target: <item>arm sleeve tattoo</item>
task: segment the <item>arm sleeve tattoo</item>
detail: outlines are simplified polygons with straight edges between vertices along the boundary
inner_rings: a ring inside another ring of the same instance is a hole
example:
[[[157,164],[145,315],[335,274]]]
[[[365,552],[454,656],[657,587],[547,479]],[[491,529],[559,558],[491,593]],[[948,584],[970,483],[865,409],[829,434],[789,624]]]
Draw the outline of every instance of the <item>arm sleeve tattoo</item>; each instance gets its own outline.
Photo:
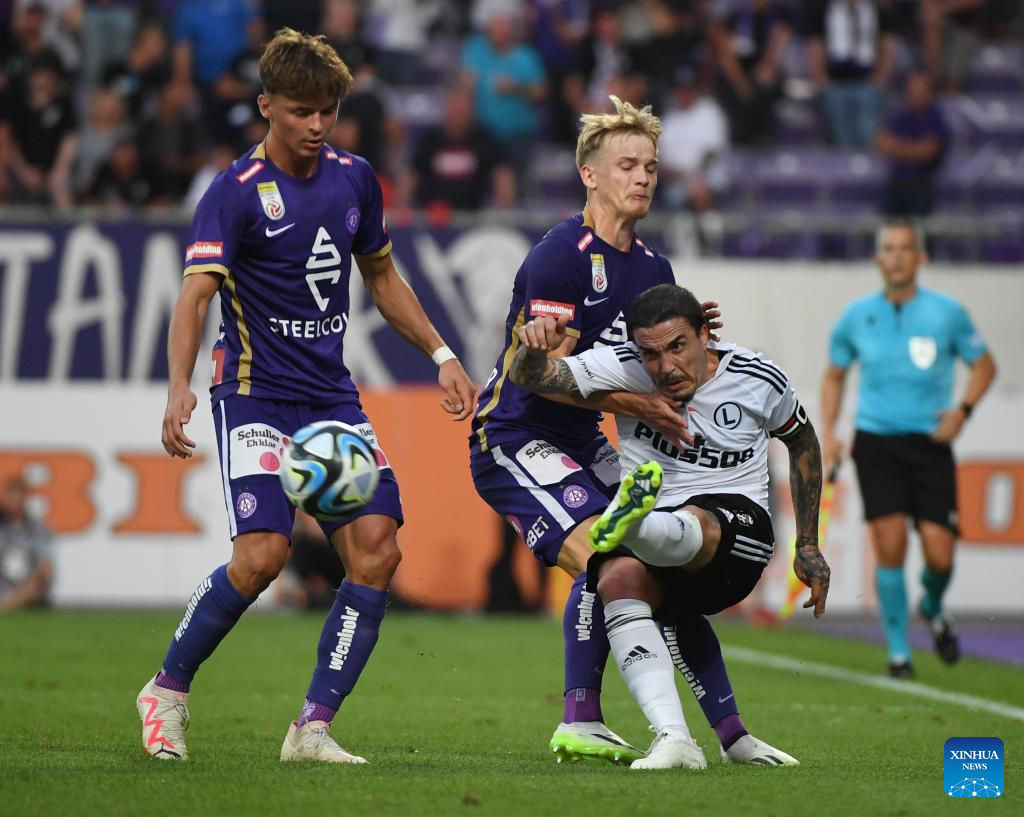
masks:
[[[532,392],[544,394],[564,394],[581,397],[576,381],[569,367],[560,359],[552,359],[545,356],[528,354],[523,346],[516,353],[511,364],[509,376],[514,383]]]

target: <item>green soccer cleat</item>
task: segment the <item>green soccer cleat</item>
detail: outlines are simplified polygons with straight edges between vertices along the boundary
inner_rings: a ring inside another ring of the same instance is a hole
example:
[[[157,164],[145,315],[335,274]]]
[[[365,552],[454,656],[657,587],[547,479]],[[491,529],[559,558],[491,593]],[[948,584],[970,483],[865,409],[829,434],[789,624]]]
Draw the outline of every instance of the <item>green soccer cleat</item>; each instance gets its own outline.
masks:
[[[610,552],[620,545],[632,527],[650,513],[655,507],[662,482],[662,467],[656,462],[650,461],[639,466],[623,478],[615,499],[589,530],[589,540],[596,551],[604,553]]]
[[[616,764],[629,764],[646,756],[643,751],[629,744],[600,721],[560,723],[553,735],[549,745],[559,764],[565,759],[575,762],[581,759],[594,760],[603,760]]]

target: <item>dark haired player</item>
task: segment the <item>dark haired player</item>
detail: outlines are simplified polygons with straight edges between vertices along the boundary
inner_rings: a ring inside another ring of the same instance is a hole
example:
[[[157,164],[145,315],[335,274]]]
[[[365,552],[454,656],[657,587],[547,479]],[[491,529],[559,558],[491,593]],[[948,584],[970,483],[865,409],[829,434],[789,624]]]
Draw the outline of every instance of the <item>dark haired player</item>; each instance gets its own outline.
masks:
[[[817,616],[823,615],[830,573],[816,543],[821,484],[821,457],[816,435],[784,372],[758,354],[734,344],[711,342],[702,307],[687,289],[661,284],[643,293],[632,306],[628,326],[631,342],[618,347],[593,349],[572,357],[552,360],[547,354],[565,341],[565,320],[540,316],[520,331],[522,344],[511,364],[511,379],[534,392],[587,396],[597,391],[616,390],[645,393],[655,388],[688,416],[693,443],[680,446],[644,421],[617,413],[623,479],[615,498],[588,533],[597,553],[588,562],[588,585],[601,595],[611,652],[628,687],[657,733],[647,755],[631,764],[636,769],[706,768],[703,752],[690,735],[675,686],[670,651],[654,618],[666,623],[714,614],[743,600],[752,591],[773,551],[774,539],[768,509],[767,448],[771,435],[785,442],[790,454],[790,474],[797,526],[796,574],[813,589],[809,602]],[[796,759],[746,734],[723,757],[742,752],[745,762],[794,766]]]
[[[294,509],[283,493],[276,471],[283,438],[312,421],[333,419],[358,427],[377,451],[383,473],[374,499],[357,513],[321,526],[345,565],[346,576],[326,620],[316,653],[316,665],[304,705],[289,729],[281,751],[281,761],[366,762],[341,748],[327,732],[333,716],[354,686],[376,642],[392,576],[401,558],[395,534],[403,519],[397,483],[365,414],[341,352],[349,313],[349,281],[353,256],[379,312],[404,338],[438,363],[444,410],[461,421],[472,411],[473,384],[426,316],[418,300],[392,263],[379,183],[365,159],[326,147],[324,140],[337,119],[338,105],[353,85],[349,70],[324,39],[282,28],[267,46],[259,65],[264,90],[257,102],[270,127],[268,137],[216,178],[197,207],[186,256],[185,279],[171,323],[168,347],[170,378],[162,441],[170,456],[189,457],[195,444],[183,432],[197,401],[189,386],[206,311],[214,293],[221,293],[222,335],[215,347],[212,402],[233,551],[231,560],[204,579],[192,596],[157,675],[141,691],[137,700],[145,751],[159,759],[186,759],[187,697],[194,674],[256,598],[280,572],[288,556]]]

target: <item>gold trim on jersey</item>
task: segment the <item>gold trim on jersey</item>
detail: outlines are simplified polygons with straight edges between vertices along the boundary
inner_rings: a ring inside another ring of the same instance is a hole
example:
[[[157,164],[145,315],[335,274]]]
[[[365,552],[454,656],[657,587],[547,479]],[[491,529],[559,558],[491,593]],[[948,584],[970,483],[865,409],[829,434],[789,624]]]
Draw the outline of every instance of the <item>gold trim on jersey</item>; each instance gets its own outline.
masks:
[[[252,350],[248,328],[244,318],[241,304],[236,291],[235,282],[229,271],[225,279],[225,285],[231,294],[232,307],[236,315],[237,327],[242,348],[242,353],[239,360],[236,378],[239,383],[238,394],[244,396],[249,395],[251,391]]]
[[[391,253],[392,249],[392,242],[389,240],[385,245],[376,251],[368,254],[362,254],[352,253],[353,257],[360,258],[370,259],[383,257]]]
[[[526,307],[524,306],[519,313],[511,333],[511,342],[503,357],[501,373],[495,384],[491,399],[478,414],[477,419],[480,423],[480,428],[476,431],[481,444],[481,450],[485,453],[488,449],[485,427],[487,416],[499,402],[502,386],[508,375],[512,360],[520,344],[519,331],[524,324]]]
[[[566,327],[565,331],[567,335],[576,339],[580,339],[581,335],[580,331],[576,329],[570,327]]]
[[[583,226],[591,229],[595,229],[595,223],[589,209],[585,206],[582,211],[583,219]]]
[[[251,159],[260,159],[264,160],[268,157],[266,155],[266,151],[265,142],[260,142],[262,143],[258,144],[248,158]]]
[[[229,277],[229,268],[221,264],[198,264],[187,266],[184,271],[183,278],[196,273],[214,273],[225,277]]]

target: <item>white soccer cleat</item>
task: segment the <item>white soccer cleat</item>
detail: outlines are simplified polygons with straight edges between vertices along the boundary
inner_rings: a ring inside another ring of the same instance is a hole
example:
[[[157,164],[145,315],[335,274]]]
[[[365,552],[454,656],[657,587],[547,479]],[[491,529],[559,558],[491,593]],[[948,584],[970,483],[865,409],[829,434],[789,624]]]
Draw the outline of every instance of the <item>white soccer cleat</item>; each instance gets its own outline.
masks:
[[[700,770],[707,768],[707,763],[702,750],[695,740],[678,727],[667,727],[657,734],[646,756],[631,763],[630,769],[667,769],[682,768]]]
[[[281,762],[306,761],[336,763],[367,764],[366,759],[348,752],[339,745],[328,733],[329,725],[326,721],[311,721],[300,727],[293,721],[290,726],[281,750],[280,758]]]
[[[798,766],[800,762],[788,754],[767,744],[753,736],[748,734],[740,738],[727,750],[721,749],[722,760],[728,763],[735,763],[770,766]]]
[[[574,761],[581,759],[602,759],[614,763],[629,763],[644,756],[643,751],[629,744],[600,721],[560,723],[548,744],[560,764],[565,758]]]
[[[155,676],[142,688],[137,697],[137,709],[142,722],[142,740],[145,751],[153,758],[163,760],[187,760],[188,753],[185,741],[185,732],[189,725],[189,714],[187,704],[188,694],[166,689],[155,685]]]

